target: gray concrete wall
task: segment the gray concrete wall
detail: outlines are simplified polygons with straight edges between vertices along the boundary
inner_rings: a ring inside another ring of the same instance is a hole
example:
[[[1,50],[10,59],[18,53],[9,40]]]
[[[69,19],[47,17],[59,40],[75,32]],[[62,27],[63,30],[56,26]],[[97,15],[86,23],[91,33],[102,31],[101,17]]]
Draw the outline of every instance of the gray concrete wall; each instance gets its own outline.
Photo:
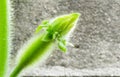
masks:
[[[45,19],[49,19],[60,15],[67,14],[73,12],[77,12],[81,13],[81,16],[78,23],[76,28],[71,36],[70,35],[71,40],[69,41],[78,47],[75,47],[77,48],[68,46],[68,52],[65,54],[61,52],[58,50],[56,50],[44,64],[42,67],[48,68],[49,67],[59,66],[62,67],[72,69],[72,68],[80,70],[85,69],[91,69],[104,68],[109,67],[107,68],[115,67],[119,68],[120,66],[120,18],[120,0],[11,0],[13,1],[14,15],[14,29],[13,48],[11,53],[12,55],[11,57],[13,61],[16,55],[17,55],[17,51],[22,45],[26,41],[31,37],[35,29],[40,23],[41,21]],[[36,67],[41,70],[41,65],[40,68]],[[10,64],[14,64],[14,62]]]

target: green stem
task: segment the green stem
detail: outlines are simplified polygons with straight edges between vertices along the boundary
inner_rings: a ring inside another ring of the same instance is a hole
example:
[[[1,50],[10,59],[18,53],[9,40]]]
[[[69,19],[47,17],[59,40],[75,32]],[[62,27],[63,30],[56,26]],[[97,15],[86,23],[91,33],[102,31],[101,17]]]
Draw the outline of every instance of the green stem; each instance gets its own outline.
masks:
[[[17,65],[11,74],[10,77],[17,77],[18,75],[23,69],[37,61],[38,61],[38,58],[40,62],[44,61],[52,52],[52,50],[54,46],[54,42],[52,41],[44,41],[42,40],[45,35],[41,35],[41,36],[35,38],[29,43],[29,47],[28,45],[27,48],[26,47],[24,52],[26,53],[22,53],[24,54],[20,57],[20,59],[17,63]],[[47,34],[46,36],[48,36]]]
[[[7,64],[8,50],[8,36],[9,36],[8,32],[9,34],[8,29],[9,29],[8,24],[8,17],[7,19],[8,15],[7,17],[8,14],[7,9],[8,11],[7,6],[7,2],[8,4],[7,0],[1,0],[0,3],[0,77],[5,77],[7,70],[7,66],[8,62]]]

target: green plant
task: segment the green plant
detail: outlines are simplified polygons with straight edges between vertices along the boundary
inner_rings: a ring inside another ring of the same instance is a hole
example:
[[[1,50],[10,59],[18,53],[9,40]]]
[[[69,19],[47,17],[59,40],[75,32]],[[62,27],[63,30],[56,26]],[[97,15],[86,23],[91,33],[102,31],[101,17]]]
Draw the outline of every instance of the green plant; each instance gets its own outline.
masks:
[[[38,62],[38,61],[41,62],[45,60],[52,52],[57,43],[59,48],[59,49],[64,52],[66,52],[66,38],[71,31],[75,26],[74,26],[76,22],[77,21],[80,14],[78,13],[72,13],[72,14],[61,16],[49,21],[43,21],[41,25],[39,25],[35,32],[34,36],[28,41],[20,51],[22,52],[24,52],[19,54],[18,59],[16,66],[12,72],[11,71],[10,77],[17,77],[20,72],[25,68]],[[8,58],[8,53],[10,46],[9,48],[10,42],[10,37],[9,17],[9,13],[8,9],[9,5],[8,6],[9,0],[2,0],[0,3],[0,77],[5,77],[7,76]],[[41,30],[42,28],[42,32]]]
[[[29,41],[28,42],[25,46],[21,51],[23,51],[22,55],[21,53],[18,60],[17,61],[17,65],[11,74],[10,77],[16,77],[19,73],[21,71],[28,66],[34,64],[39,61],[41,62],[43,61],[50,55],[56,44],[58,44],[59,49],[63,51],[64,52],[66,52],[66,41],[65,39],[68,34],[73,28],[80,14],[78,13],[73,13],[71,14],[58,17],[53,20],[49,21],[43,21],[41,25],[36,29],[35,36]],[[41,31],[42,27],[44,30],[45,31]]]

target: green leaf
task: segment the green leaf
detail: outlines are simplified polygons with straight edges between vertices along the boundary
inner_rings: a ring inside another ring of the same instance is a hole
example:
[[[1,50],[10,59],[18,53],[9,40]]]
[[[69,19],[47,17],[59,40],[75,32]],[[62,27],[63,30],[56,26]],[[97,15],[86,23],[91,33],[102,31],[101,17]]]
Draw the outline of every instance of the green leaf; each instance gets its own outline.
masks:
[[[43,28],[48,27],[49,21],[48,20],[44,20],[41,25],[39,25],[36,29],[35,33],[39,33],[42,29]]]
[[[61,38],[59,42],[58,40],[58,46],[61,51],[66,52],[67,48],[66,47],[66,40],[62,39]]]
[[[41,31],[42,27],[41,25],[37,27],[35,33],[37,33]]]
[[[44,25],[48,24],[49,22],[49,20],[45,20],[41,23]]]
[[[55,40],[58,34],[58,32],[55,32],[53,35],[52,39]]]

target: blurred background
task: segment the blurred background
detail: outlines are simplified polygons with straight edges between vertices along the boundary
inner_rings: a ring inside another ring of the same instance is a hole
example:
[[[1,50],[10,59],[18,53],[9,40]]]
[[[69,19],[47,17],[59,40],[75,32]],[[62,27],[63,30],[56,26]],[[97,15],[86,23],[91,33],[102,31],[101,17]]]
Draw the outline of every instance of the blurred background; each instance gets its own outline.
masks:
[[[14,15],[13,16],[13,38],[12,43],[13,45],[11,55],[11,68],[13,68],[15,64],[15,59],[18,52],[17,52],[21,47],[34,33],[36,27],[40,24],[42,20],[54,18],[54,17],[75,12],[81,13],[81,15],[74,31],[71,35],[70,38],[70,42],[74,44],[75,46],[76,47],[67,46],[68,50],[66,54],[61,52],[57,49],[54,52],[43,64],[29,71],[27,70],[23,72],[23,75],[29,76],[31,75],[35,76],[36,75],[47,76],[51,75],[56,76],[60,76],[60,75],[64,76],[68,76],[77,75],[75,76],[82,75],[115,75],[113,74],[118,75],[120,71],[120,18],[120,0],[11,0]]]

